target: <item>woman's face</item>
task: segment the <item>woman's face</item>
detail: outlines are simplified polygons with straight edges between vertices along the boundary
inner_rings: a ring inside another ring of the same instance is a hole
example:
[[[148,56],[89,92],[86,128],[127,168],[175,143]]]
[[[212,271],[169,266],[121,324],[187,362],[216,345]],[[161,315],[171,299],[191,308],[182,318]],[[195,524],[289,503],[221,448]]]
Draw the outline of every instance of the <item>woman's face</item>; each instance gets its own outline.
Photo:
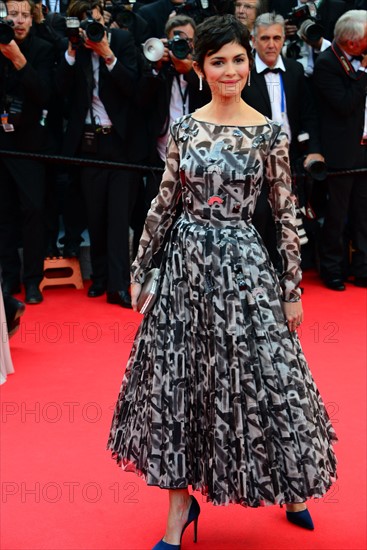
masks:
[[[233,42],[225,45],[218,51],[211,55],[207,55],[204,60],[203,72],[206,79],[211,90],[213,97],[221,97],[224,99],[228,99],[232,97],[239,97],[247,81],[249,70],[249,61],[246,50],[242,45]]]

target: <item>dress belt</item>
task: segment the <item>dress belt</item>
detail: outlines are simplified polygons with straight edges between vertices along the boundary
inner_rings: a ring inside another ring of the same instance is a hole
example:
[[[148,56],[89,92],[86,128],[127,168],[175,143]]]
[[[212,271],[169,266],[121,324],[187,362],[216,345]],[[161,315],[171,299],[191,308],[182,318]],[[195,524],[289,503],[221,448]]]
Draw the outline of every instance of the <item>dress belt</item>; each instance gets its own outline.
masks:
[[[94,131],[95,133],[99,133],[105,135],[110,134],[113,130],[113,126],[111,125],[99,125],[85,124],[85,130],[88,131]]]

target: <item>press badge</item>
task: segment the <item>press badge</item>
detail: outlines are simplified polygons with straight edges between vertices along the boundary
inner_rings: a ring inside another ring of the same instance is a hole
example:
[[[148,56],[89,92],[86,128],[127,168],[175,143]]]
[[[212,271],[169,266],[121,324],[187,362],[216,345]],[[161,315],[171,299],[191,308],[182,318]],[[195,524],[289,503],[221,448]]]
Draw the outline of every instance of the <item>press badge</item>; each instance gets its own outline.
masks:
[[[8,113],[6,113],[4,112],[1,116],[1,124],[5,132],[12,132],[14,131],[14,127],[13,124],[8,123]]]

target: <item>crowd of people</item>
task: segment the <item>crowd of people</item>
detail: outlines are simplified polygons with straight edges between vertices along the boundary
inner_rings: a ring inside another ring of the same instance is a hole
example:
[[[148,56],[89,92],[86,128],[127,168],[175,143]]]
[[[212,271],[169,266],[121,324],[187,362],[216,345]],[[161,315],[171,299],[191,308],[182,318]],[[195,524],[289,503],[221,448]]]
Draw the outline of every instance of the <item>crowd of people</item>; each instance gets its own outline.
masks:
[[[27,0],[7,0],[3,5],[0,27],[0,95],[1,99],[0,158],[0,257],[3,296],[18,294],[24,283],[26,304],[39,304],[43,298],[39,286],[42,279],[44,257],[78,257],[85,227],[89,230],[92,272],[88,298],[106,295],[107,302],[131,308],[129,232],[133,228],[135,255],[148,207],[158,190],[170,126],[175,119],[207,104],[211,92],[206,82],[201,86],[193,67],[192,46],[197,24],[212,14],[233,13],[251,32],[255,58],[250,85],[243,90],[243,99],[270,119],[281,123],[289,139],[294,191],[298,193],[300,223],[310,227],[311,261],[318,267],[325,285],[332,290],[346,290],[345,282],[351,275],[356,286],[367,286],[367,246],[365,173],[352,172],[367,167],[366,87],[367,47],[366,1],[325,0],[316,4],[292,0],[212,0],[204,10],[199,1],[165,0],[127,4],[97,0],[47,1],[47,6]],[[275,242],[275,231],[268,201],[268,190],[264,185],[253,219],[277,268],[281,261]],[[313,179],[313,172],[325,163],[329,172],[347,170],[351,173],[330,177],[323,183]],[[33,154],[62,155],[69,160],[54,164]],[[63,225],[62,253],[58,247],[60,213]],[[10,153],[24,153],[20,159]],[[73,161],[84,158],[83,165]],[[22,263],[18,249],[23,248]],[[151,170],[138,169],[151,165]]]

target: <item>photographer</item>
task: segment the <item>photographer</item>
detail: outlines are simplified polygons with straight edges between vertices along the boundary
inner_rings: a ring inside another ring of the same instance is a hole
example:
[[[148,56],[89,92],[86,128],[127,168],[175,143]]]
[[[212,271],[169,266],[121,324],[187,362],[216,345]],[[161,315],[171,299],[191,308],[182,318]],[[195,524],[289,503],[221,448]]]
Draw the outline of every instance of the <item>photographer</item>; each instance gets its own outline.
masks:
[[[367,10],[350,10],[340,17],[335,26],[335,36],[332,46],[318,57],[313,78],[317,94],[323,151],[331,172],[367,168],[367,101],[366,97],[367,77]],[[367,190],[365,173],[351,173],[328,177],[328,199],[322,236],[320,265],[322,277],[327,288],[337,291],[346,290],[345,281],[350,272],[355,276],[354,285],[367,288]],[[348,265],[348,244],[345,239],[347,222],[351,245],[351,266]]]
[[[285,34],[286,38],[284,46],[284,56],[299,61],[302,65],[305,71],[305,75],[308,77],[312,76],[315,61],[320,52],[325,51],[331,44],[324,36],[325,30],[322,24],[321,18],[318,6],[321,2],[309,2],[305,0],[300,0],[299,4],[291,9],[289,13],[285,15]]]
[[[139,81],[135,102],[141,117],[141,124],[148,142],[146,145],[149,163],[154,166],[164,166],[169,128],[172,121],[186,113],[192,112],[209,101],[210,97],[210,92],[206,84],[203,90],[199,90],[199,80],[192,66],[193,61],[191,52],[195,29],[195,22],[189,17],[181,15],[170,18],[165,26],[166,38],[157,41],[157,48],[163,45],[160,59],[152,64],[146,64],[146,68]],[[139,238],[151,200],[156,196],[161,178],[159,173],[147,175],[145,192],[138,202],[134,216],[134,232],[136,237],[135,241]]]
[[[49,141],[46,121],[54,61],[53,51],[50,44],[31,34],[33,4],[25,0],[9,0],[6,5],[8,15],[0,24],[0,95],[1,107],[0,148],[12,151],[23,151],[31,153],[45,152]],[[44,227],[45,169],[41,163],[33,160],[0,157],[0,261],[3,271],[3,294],[13,294],[20,291],[20,279],[21,265],[18,253],[19,239],[19,213],[22,226],[23,261],[23,278],[26,293],[25,302],[36,305],[42,301],[39,285],[43,277],[44,242]]]
[[[69,44],[65,56],[57,70],[56,77],[57,86],[61,93],[67,94],[70,104],[70,112],[64,142],[64,152],[68,155],[108,161],[129,162],[129,134],[128,115],[135,89],[137,74],[136,52],[132,37],[127,31],[116,29],[106,32],[103,23],[103,10],[101,4],[96,1],[77,0],[70,5],[68,15],[75,19],[69,20]],[[87,295],[92,298],[103,295],[107,289],[107,302],[130,308],[131,304],[128,288],[130,284],[129,261],[129,219],[136,191],[136,174],[129,171],[120,169],[82,167],[81,181],[87,208],[88,226],[91,244],[92,283]]]
[[[290,149],[289,153],[292,171],[296,173],[298,159],[305,154],[304,166],[309,166],[311,162],[324,160],[320,152],[321,148],[318,135],[318,125],[315,106],[301,65],[296,60],[283,58],[281,53],[285,38],[284,21],[283,16],[265,12],[256,19],[252,38],[253,46],[256,50],[254,66],[251,71],[251,84],[245,87],[242,96],[247,103],[267,117],[281,124],[283,130],[288,136],[290,144]],[[253,220],[265,243],[275,266],[279,265],[279,256],[276,249],[275,230],[267,197],[267,190],[264,185],[257,204]],[[306,152],[301,148],[298,137],[303,134],[308,134],[309,138]]]
[[[106,24],[109,28],[118,28],[129,31],[132,35],[134,39],[135,45],[139,48],[144,41],[149,38],[148,24],[143,17],[136,13],[136,3],[129,4],[119,0],[109,0],[105,3],[104,10],[104,16]]]

